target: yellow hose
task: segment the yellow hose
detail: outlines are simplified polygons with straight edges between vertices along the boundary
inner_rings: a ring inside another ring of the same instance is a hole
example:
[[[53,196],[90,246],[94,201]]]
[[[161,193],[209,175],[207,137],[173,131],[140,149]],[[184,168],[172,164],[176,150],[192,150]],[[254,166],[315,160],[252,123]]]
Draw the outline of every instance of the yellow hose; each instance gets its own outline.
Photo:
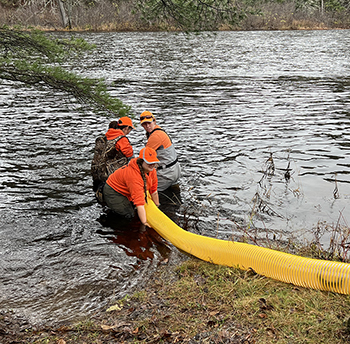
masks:
[[[301,257],[290,254],[248,244],[229,241],[206,237],[185,231],[177,225],[158,209],[150,198],[146,205],[147,221],[162,237],[170,242],[177,248],[205,261],[215,264],[233,267],[238,267],[244,270],[251,269],[261,275],[298,286],[307,287],[320,290],[331,291],[343,294],[350,294],[350,264]]]

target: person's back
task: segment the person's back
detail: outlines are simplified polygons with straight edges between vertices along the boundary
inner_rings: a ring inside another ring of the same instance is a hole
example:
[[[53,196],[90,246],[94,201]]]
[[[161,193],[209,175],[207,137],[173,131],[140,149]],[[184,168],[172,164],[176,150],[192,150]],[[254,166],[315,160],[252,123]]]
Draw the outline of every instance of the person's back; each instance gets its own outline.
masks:
[[[99,185],[105,182],[110,175],[119,168],[127,164],[129,160],[133,157],[133,149],[126,135],[134,128],[130,118],[126,117],[122,117],[118,122],[114,121],[110,122],[108,130],[104,136],[99,137],[96,139],[94,155],[91,165],[91,172],[93,180],[93,188],[95,192],[98,189]]]
[[[106,205],[113,211],[118,214],[127,218],[133,218],[135,207],[141,223],[146,226],[149,226],[147,222],[147,216],[144,205],[147,201],[147,194],[149,193],[153,202],[159,207],[159,200],[157,188],[158,181],[157,176],[156,167],[159,162],[156,151],[149,147],[145,147],[139,152],[139,157],[131,160],[128,165],[119,169],[109,176],[103,189],[103,194]]]

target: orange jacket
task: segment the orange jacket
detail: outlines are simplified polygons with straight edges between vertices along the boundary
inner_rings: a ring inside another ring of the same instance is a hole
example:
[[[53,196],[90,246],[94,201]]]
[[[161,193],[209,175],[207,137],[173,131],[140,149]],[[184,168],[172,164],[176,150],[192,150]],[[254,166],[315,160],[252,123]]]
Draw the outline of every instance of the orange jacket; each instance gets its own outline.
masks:
[[[117,142],[115,146],[117,151],[118,151],[122,152],[125,157],[129,158],[133,156],[133,149],[127,137],[123,137]],[[109,128],[105,135],[107,139],[108,140],[112,140],[120,136],[125,135],[121,129],[117,129]]]
[[[136,206],[141,206],[145,204],[145,199],[144,184],[139,167],[136,162],[137,158],[133,158],[129,163],[129,164],[120,168],[110,175],[107,180],[106,183],[116,191],[125,196]],[[147,190],[152,194],[157,191],[158,184],[156,168],[147,174],[145,174],[146,180]]]
[[[153,130],[150,135],[147,142],[146,146],[147,146],[156,150],[160,147],[163,146],[164,150],[172,145],[172,143],[168,135],[162,130]],[[157,125],[156,124],[155,129],[161,129],[161,127]]]

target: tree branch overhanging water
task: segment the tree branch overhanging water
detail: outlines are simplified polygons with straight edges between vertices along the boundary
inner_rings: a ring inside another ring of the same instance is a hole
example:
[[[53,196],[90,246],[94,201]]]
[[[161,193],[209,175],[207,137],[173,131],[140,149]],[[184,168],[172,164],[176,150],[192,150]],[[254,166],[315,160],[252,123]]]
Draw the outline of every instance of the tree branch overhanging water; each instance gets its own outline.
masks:
[[[85,40],[75,38],[67,39],[57,39],[47,36],[43,33],[38,31],[33,31],[25,32],[2,27],[0,30],[0,79],[7,80],[41,88],[47,88],[62,91],[75,97],[77,101],[85,106],[89,106],[108,115],[120,116],[131,114],[131,108],[118,99],[111,96],[108,91],[108,86],[104,79],[98,79],[81,76],[63,67],[63,63],[73,60],[94,49],[94,45],[88,44]]]

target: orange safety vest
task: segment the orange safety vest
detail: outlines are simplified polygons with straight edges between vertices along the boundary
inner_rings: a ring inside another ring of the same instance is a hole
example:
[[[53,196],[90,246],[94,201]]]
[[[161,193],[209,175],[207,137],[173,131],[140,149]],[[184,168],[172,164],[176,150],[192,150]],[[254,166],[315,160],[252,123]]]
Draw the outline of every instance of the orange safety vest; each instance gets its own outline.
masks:
[[[172,144],[170,137],[166,134],[166,133],[160,126],[156,125],[154,130],[151,133],[147,133],[146,135],[148,139],[146,146],[152,148],[157,151],[161,147],[165,149],[171,146]]]

